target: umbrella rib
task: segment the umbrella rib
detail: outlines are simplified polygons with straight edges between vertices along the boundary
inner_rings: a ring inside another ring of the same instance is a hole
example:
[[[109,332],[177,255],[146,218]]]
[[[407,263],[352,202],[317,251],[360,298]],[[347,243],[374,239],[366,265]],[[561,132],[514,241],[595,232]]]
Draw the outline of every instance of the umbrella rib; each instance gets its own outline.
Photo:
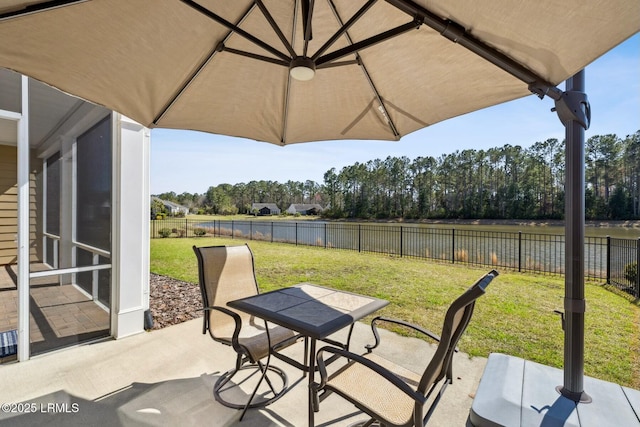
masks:
[[[265,50],[288,62],[291,58],[273,47],[254,36],[246,31],[243,30],[236,25],[228,21],[206,8],[191,0],[179,0],[197,11],[229,29]]]
[[[315,68],[318,69],[323,69],[336,67],[348,65],[360,65],[361,61],[357,59],[353,60],[349,60],[337,62],[327,63],[321,65]]]
[[[224,46],[224,42],[228,40],[233,33],[234,32],[230,30],[222,40],[207,56],[204,61],[201,62],[199,66],[196,67],[194,72],[187,78],[182,86],[160,112],[152,122],[154,125],[158,125],[158,123],[164,116],[167,112],[180,97],[208,63],[212,60],[216,53],[220,52]],[[238,21],[238,25],[244,21],[254,8],[256,4],[252,4],[245,12]]]
[[[395,137],[399,139],[401,135],[400,134],[391,117],[383,99],[380,94],[363,62],[361,66],[365,75],[378,102],[383,111],[382,111],[384,116],[387,121],[390,128]],[[361,62],[363,60],[358,56]]]
[[[341,27],[323,46],[319,48],[317,52],[310,58],[315,61],[330,47],[356,22],[361,18],[364,14],[377,0],[370,0],[360,9],[343,25]]]
[[[399,139],[401,135],[397,129],[382,98],[371,77],[371,76],[363,62],[361,57],[356,51],[355,53],[357,62],[360,66],[372,90],[377,101],[382,109],[382,112],[394,136]],[[339,24],[343,27],[343,22],[332,0],[327,0],[329,5],[332,10],[335,17]],[[344,34],[349,43],[353,45],[353,41],[346,30]]]
[[[289,68],[289,62],[278,59],[265,56],[228,47],[224,45],[220,46],[220,50],[242,56],[262,61],[284,66]]]
[[[285,86],[285,90],[282,115],[283,114],[281,134],[281,145],[284,146],[286,145],[286,138],[289,110],[291,87],[291,80],[292,78],[288,72],[287,74],[287,83]],[[297,23],[298,6],[298,2],[295,0],[294,5],[293,21],[292,24],[291,35],[292,45],[295,40],[296,27]]]
[[[413,30],[419,27],[421,23],[418,21],[413,21],[386,31],[375,36],[370,37],[364,40],[354,43],[349,46],[342,48],[320,57],[316,62],[317,65],[321,65],[360,51],[397,36],[409,31]]]
[[[261,0],[255,0],[255,2],[283,44],[290,54],[292,58],[297,56],[297,55],[291,44],[286,38],[280,28],[275,21],[273,17],[264,4]]]
[[[50,10],[71,5],[88,1],[89,0],[55,0],[33,5],[29,5],[21,9],[10,12],[5,13],[0,15],[0,21],[13,18]]]
[[[416,4],[410,0],[385,0],[390,4],[413,17],[418,17],[425,24],[453,42],[461,45],[520,80],[528,84],[529,90],[542,98],[546,95],[555,100],[560,99],[562,92],[557,87],[510,57],[502,53],[469,34],[463,26],[452,21],[443,19],[423,7]]]
[[[303,26],[304,28],[304,36],[303,57],[307,57],[308,46],[309,42],[312,38],[312,29],[311,25],[314,5],[314,0],[302,0],[302,9],[304,16]]]

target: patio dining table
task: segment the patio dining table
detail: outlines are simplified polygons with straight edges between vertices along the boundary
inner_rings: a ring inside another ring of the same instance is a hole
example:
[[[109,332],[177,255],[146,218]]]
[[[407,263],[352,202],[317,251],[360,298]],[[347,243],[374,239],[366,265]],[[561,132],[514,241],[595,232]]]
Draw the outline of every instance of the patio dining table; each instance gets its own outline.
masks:
[[[386,306],[389,301],[363,295],[328,288],[308,283],[301,283],[290,287],[228,302],[228,306],[298,332],[308,338],[310,348],[307,352],[305,347],[305,361],[309,375],[309,384],[313,383],[315,369],[316,340],[323,340],[332,334],[344,328],[352,325],[360,319]],[[308,395],[309,426],[314,426],[314,417],[311,391],[309,388]]]

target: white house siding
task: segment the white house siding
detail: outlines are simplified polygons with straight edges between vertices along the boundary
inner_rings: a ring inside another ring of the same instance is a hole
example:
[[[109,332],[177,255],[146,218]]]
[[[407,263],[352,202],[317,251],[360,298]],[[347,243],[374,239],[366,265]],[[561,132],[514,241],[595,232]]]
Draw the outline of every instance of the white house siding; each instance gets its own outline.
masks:
[[[17,211],[18,207],[17,190],[17,150],[16,146],[0,145],[0,265],[17,263]],[[32,166],[30,172],[30,187],[29,202],[30,222],[29,226],[30,240],[36,243],[30,246],[30,261],[37,261],[41,253],[41,246],[35,234],[40,234],[42,229],[38,230],[39,218],[41,211],[38,207],[39,205],[36,181],[40,171],[39,164],[32,155]]]

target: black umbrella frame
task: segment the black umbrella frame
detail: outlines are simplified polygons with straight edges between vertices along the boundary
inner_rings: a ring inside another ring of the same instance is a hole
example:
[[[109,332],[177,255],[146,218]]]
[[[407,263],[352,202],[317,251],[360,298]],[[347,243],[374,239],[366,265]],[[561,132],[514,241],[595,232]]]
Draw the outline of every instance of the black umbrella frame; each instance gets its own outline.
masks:
[[[292,69],[302,67],[312,75],[319,69],[356,64],[362,65],[358,52],[424,25],[428,26],[452,42],[460,45],[525,83],[530,91],[541,99],[547,96],[555,101],[555,110],[566,129],[566,161],[567,167],[565,213],[565,294],[562,324],[565,331],[564,374],[564,385],[557,388],[563,396],[578,402],[586,402],[590,399],[583,389],[584,349],[584,316],[585,310],[584,279],[584,132],[590,125],[590,106],[584,90],[584,70],[578,73],[567,81],[567,89],[563,91],[521,64],[471,35],[462,25],[447,19],[443,19],[413,1],[407,0],[385,0],[390,4],[407,15],[407,22],[368,38],[328,53],[330,47],[342,36],[348,37],[347,30],[366,14],[377,0],[369,0],[337,30],[322,46],[313,53],[308,51],[309,43],[312,38],[314,0],[301,0],[304,44],[301,55],[297,54],[291,43],[283,33],[262,0],[255,0],[236,24],[230,22],[193,0],[178,0],[229,30],[228,36],[235,34],[244,38],[265,51],[265,55],[226,47],[223,40],[193,73],[189,80],[153,121],[156,125],[170,107],[187,87],[189,83],[215,54],[222,51],[280,65]],[[285,48],[284,52],[268,44],[239,27],[239,23],[257,7],[275,32]],[[56,0],[33,4],[19,10],[0,14],[0,21],[12,18],[84,2],[89,0]],[[389,118],[385,102],[369,79],[383,115]],[[400,134],[390,119],[388,123],[394,135],[399,138]],[[354,54],[356,59],[342,60]],[[337,11],[330,1],[337,18]]]

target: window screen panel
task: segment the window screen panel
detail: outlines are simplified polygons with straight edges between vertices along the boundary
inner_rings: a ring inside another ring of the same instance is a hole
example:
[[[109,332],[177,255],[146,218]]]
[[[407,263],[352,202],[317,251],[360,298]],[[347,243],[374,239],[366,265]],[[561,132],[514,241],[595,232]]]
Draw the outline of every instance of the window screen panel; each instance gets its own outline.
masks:
[[[112,152],[111,119],[107,117],[77,139],[76,157],[77,161],[77,180],[76,241],[104,250],[110,251],[111,245],[111,197],[112,175]]]

